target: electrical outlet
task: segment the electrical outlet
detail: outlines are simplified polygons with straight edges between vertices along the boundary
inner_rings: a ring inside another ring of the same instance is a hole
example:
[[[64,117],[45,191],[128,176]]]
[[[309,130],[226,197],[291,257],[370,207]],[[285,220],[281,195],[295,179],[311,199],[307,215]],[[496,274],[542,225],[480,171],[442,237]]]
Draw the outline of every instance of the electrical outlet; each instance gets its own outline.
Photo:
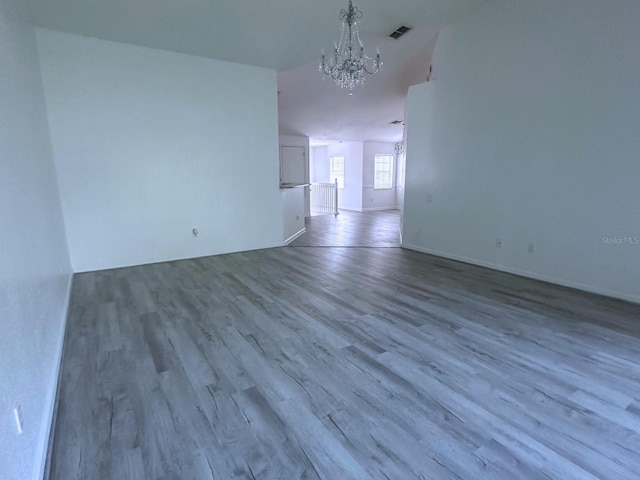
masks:
[[[199,233],[198,229],[197,228],[193,228],[192,230],[192,234],[194,238],[198,237]]]
[[[529,243],[528,246],[528,251],[529,253],[533,253],[535,250],[535,245],[533,243]]]
[[[18,434],[22,434],[23,433],[23,429],[22,412],[20,404],[16,404],[13,410]]]
[[[496,247],[498,248],[502,248],[503,244],[501,239],[497,239],[496,242]]]

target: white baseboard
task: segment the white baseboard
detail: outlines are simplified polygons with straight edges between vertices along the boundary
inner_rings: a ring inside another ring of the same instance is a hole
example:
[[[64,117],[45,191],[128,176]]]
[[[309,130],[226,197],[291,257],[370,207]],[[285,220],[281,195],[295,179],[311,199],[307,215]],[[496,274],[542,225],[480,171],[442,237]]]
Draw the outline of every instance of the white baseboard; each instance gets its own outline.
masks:
[[[306,233],[306,227],[303,227],[302,229],[284,241],[284,244],[285,246],[289,244],[298,238],[305,233]]]
[[[533,272],[477,260],[457,255],[408,244],[401,243],[401,248],[406,249],[453,260],[486,268],[546,282],[579,290],[640,304],[640,297],[600,288],[590,285],[550,276]]]
[[[376,211],[382,211],[393,210],[397,210],[397,207],[395,206],[387,206],[383,207],[369,207],[363,208],[363,212]]]
[[[47,395],[45,407],[47,421],[41,426],[38,457],[41,463],[37,476],[34,480],[41,480],[45,478],[47,464],[52,431],[55,419],[55,413],[57,402],[58,387],[64,346],[64,340],[66,331],[73,277],[73,273],[69,276],[65,304],[63,310],[63,322],[59,337],[57,341],[56,356],[54,360],[54,368],[51,374],[50,383],[51,387]]]

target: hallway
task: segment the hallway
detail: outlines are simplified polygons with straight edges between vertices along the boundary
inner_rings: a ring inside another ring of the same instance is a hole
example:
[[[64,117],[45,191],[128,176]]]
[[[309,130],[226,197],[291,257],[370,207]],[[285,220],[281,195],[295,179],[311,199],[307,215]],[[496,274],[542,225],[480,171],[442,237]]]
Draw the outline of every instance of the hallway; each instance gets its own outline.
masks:
[[[389,210],[369,212],[360,212],[341,210],[338,216],[329,215],[321,216],[315,216],[305,219],[306,232],[288,246],[301,247],[321,246],[372,247],[400,247],[400,210]]]

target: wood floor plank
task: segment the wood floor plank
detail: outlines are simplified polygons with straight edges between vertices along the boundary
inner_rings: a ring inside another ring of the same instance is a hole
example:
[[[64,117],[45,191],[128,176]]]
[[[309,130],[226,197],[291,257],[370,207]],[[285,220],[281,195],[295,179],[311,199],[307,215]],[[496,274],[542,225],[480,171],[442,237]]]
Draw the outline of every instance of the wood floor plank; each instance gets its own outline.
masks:
[[[257,439],[266,451],[272,468],[267,472],[262,473],[258,478],[292,478],[319,479],[320,477],[310,461],[306,457],[296,438],[292,436],[291,432],[280,417],[276,410],[260,392],[257,388],[253,387],[232,395],[234,402],[243,415]]]

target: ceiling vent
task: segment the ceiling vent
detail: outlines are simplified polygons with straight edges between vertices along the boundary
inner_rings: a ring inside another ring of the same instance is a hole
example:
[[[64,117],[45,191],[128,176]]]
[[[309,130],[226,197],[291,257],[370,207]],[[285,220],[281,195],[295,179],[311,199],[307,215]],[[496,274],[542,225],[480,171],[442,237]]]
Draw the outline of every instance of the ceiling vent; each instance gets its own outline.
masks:
[[[411,28],[406,26],[401,26],[389,35],[389,37],[394,39],[398,39],[409,31],[411,30]]]

